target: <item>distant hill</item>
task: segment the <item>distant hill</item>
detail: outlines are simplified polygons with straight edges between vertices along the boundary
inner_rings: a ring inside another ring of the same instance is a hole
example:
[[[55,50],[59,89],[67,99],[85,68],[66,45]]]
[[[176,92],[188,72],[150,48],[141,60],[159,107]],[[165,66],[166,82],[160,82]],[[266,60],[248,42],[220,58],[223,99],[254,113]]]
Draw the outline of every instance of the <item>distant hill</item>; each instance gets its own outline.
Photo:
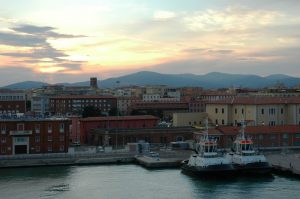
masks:
[[[251,75],[231,74],[215,72],[209,73],[204,75],[184,74],[163,74],[154,72],[144,71],[131,74],[114,78],[111,78],[100,81],[98,81],[98,85],[103,88],[115,87],[120,86],[127,86],[134,85],[138,86],[153,85],[165,85],[173,87],[196,86],[200,86],[206,88],[214,88],[237,87],[259,88],[268,87],[280,83],[282,83],[289,87],[292,87],[300,84],[300,78],[293,77],[285,75],[277,74],[264,77],[256,75]],[[48,84],[41,82],[27,81],[6,86],[6,88],[23,89],[33,88],[37,88]],[[63,85],[68,86],[89,86],[89,80],[84,82],[70,83],[62,83]]]
[[[3,88],[16,89],[26,89],[39,88],[43,86],[48,85],[48,83],[35,81],[23,81],[25,82],[21,82],[8,85]]]

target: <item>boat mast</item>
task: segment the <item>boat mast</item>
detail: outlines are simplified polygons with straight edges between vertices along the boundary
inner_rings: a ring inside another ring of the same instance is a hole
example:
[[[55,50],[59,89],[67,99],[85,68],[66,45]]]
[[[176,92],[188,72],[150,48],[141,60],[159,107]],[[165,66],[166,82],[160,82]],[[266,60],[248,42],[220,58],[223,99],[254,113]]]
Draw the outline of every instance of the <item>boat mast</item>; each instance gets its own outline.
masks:
[[[245,120],[242,120],[241,123],[242,127],[241,125],[242,129],[241,127],[241,139],[243,139],[244,141],[245,137],[245,129],[246,125],[245,124]]]

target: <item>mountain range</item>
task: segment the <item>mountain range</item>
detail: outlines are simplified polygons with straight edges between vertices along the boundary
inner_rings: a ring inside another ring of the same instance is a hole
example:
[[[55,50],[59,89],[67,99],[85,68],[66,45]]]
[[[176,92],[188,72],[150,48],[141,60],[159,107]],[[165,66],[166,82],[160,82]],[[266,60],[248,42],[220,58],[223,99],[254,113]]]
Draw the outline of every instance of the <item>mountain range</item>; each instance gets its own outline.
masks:
[[[300,78],[279,74],[272,75],[264,77],[256,75],[232,74],[213,72],[204,75],[186,74],[163,74],[154,72],[144,71],[131,74],[113,78],[98,81],[98,85],[103,88],[107,88],[123,86],[130,86],[137,85],[135,86],[156,85],[166,85],[172,87],[182,87],[186,86],[195,87],[197,86],[205,88],[218,88],[235,87],[258,88],[269,87],[279,83],[281,83],[288,87],[292,87],[300,84]],[[17,89],[25,89],[38,88],[49,84],[44,82],[29,81],[21,82],[5,86],[4,88]],[[59,83],[67,86],[89,86],[89,80],[84,82],[68,83]]]

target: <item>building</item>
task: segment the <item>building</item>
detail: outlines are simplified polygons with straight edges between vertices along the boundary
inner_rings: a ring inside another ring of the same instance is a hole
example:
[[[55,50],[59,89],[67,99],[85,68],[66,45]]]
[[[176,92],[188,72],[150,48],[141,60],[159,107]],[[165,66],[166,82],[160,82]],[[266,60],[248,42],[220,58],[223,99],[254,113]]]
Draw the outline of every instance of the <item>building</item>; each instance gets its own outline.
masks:
[[[0,136],[0,155],[30,154],[47,153],[62,153],[68,152],[69,140],[69,130],[70,120],[63,118],[50,118],[46,119],[36,118],[23,118],[21,119],[1,119],[0,122],[1,133]]]
[[[52,114],[63,115],[76,115],[81,114],[84,108],[88,106],[93,106],[99,109],[103,114],[108,114],[112,109],[117,110],[117,98],[109,96],[86,95],[69,95],[67,96],[59,96],[50,98],[50,109]]]
[[[118,97],[117,100],[117,106],[119,115],[130,115],[131,107],[134,103],[141,101],[136,97]]]
[[[189,104],[186,102],[135,102],[131,107],[131,113],[134,114],[140,114],[144,113],[145,114],[149,114],[157,116],[161,118],[172,118],[173,114],[173,113],[180,112],[188,112],[189,110]]]
[[[96,77],[91,77],[90,80],[90,87],[94,89],[97,89],[98,88],[98,84],[97,79]]]
[[[207,101],[198,99],[196,100],[189,100],[189,112],[205,112],[206,110],[206,102]]]
[[[174,113],[173,116],[173,125],[174,127],[189,126],[200,126],[205,124],[205,120],[207,119],[208,115],[207,113],[203,112],[202,113],[196,112],[190,113],[192,112],[187,112],[189,113]]]
[[[251,137],[256,148],[275,149],[279,149],[287,147],[296,147],[300,148],[300,125],[280,125],[278,126],[246,126],[245,131],[246,136],[250,136]],[[216,128],[209,129],[209,136],[219,140],[219,148],[231,148],[234,140],[237,134],[238,135],[241,127],[233,126],[220,126]],[[195,133],[195,139],[198,140],[203,133]]]
[[[239,97],[229,98],[207,102],[206,107],[206,111],[209,115],[210,119],[217,125],[236,125],[243,120],[246,120],[248,124],[253,126],[260,125],[267,125],[271,126],[280,125],[300,125],[300,97],[289,97],[285,98],[279,97],[260,97],[251,96],[247,97]]]
[[[111,146],[115,148],[122,148],[129,143],[133,143],[144,140],[142,141],[148,142],[152,145],[160,146],[167,145],[172,142],[180,141],[193,140],[193,135],[194,129],[190,127],[181,127],[177,128],[173,127],[168,128],[145,128],[139,129],[141,128],[133,129],[103,129],[99,128],[93,129],[88,133],[88,143],[92,145],[101,146]]]
[[[15,115],[21,113],[25,113],[26,111],[26,96],[24,91],[11,90],[7,89],[1,89],[0,92],[0,115]]]
[[[93,129],[107,129],[105,130],[114,129],[135,129],[140,128],[138,129],[151,128],[156,127],[159,121],[159,118],[149,115],[142,115],[138,116],[118,116],[98,117],[94,117],[78,119],[74,118],[72,119],[77,121],[73,122],[74,126],[72,126],[72,133],[71,137],[74,138],[80,138],[80,143],[87,143],[87,137],[89,132]],[[78,127],[79,126],[79,130],[73,129]],[[76,131],[76,136],[75,134]]]

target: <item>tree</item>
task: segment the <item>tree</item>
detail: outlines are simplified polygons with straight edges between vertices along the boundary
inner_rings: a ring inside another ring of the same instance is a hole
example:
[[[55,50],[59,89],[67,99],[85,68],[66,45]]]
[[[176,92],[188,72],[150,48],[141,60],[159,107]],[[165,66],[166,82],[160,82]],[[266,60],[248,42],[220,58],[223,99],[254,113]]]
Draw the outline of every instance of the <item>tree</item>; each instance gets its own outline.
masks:
[[[101,109],[100,111],[97,107],[93,106],[87,106],[85,107],[84,108],[84,109],[82,113],[82,117],[84,118],[89,117],[94,117],[101,116]]]
[[[117,116],[118,112],[117,108],[111,108],[111,110],[109,112],[109,116]]]

